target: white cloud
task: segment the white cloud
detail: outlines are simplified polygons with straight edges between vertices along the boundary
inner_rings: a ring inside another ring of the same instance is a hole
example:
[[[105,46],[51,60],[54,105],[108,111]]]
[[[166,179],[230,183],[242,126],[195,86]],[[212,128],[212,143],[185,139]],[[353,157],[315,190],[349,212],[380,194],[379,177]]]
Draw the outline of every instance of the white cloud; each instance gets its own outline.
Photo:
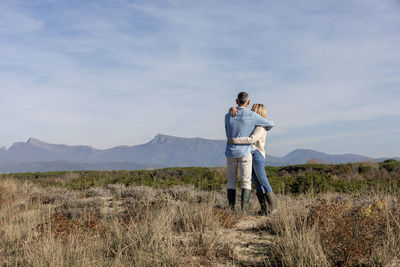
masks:
[[[6,35],[25,34],[41,30],[43,26],[43,22],[39,19],[33,17],[12,7],[10,2],[6,4],[3,0],[0,4],[0,35]]]

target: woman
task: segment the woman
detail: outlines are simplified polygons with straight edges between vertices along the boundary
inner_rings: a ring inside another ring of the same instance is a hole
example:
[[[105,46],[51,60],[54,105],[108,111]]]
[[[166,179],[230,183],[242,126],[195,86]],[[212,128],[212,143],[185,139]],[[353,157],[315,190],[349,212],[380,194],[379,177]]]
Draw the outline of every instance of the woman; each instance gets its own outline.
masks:
[[[277,206],[274,195],[266,174],[264,165],[265,161],[265,150],[264,150],[267,131],[264,127],[257,126],[253,133],[250,137],[245,137],[231,138],[229,141],[230,144],[253,144],[256,150],[252,152],[253,161],[252,176],[252,181],[256,188],[257,193],[257,197],[259,201],[261,208],[259,214],[264,215],[275,213],[277,209]],[[253,104],[253,105],[251,110],[257,113],[263,117],[267,119],[267,115],[265,106],[261,104]],[[232,115],[235,116],[236,108],[232,107],[231,110]],[[267,208],[267,203],[269,204],[269,208]]]

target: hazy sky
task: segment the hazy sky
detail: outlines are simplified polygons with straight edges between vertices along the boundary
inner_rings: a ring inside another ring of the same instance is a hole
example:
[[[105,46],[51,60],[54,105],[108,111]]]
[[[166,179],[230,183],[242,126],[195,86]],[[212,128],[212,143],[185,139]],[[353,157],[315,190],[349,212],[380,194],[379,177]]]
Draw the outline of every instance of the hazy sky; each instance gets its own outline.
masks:
[[[330,153],[358,153],[373,157],[400,156],[400,0],[370,0],[247,1],[183,0],[178,1],[70,0],[1,0],[0,5],[0,145],[8,147],[14,142],[34,137],[50,143],[62,143],[71,145],[86,144],[99,148],[146,143],[158,133],[186,137],[225,139],[223,118],[229,106],[233,105],[237,93],[245,89],[250,95],[251,101],[265,104],[270,118],[276,123],[267,140],[269,154],[281,156],[297,148],[308,148]]]

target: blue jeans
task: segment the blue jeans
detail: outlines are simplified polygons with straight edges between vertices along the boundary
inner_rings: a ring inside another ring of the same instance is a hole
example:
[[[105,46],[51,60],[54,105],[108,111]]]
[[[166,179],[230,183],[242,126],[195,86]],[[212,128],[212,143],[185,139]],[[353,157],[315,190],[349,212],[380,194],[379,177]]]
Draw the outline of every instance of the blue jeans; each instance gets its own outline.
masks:
[[[252,152],[253,161],[252,164],[252,181],[256,188],[257,192],[257,193],[272,192],[272,189],[269,182],[266,174],[265,169],[264,162],[265,164],[265,159],[261,153],[257,150],[256,150]]]

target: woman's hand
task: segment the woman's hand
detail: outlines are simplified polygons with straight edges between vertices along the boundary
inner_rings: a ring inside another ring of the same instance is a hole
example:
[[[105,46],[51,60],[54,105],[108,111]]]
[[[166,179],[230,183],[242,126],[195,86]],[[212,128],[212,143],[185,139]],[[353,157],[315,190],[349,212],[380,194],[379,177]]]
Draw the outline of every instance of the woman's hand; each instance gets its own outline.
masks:
[[[235,107],[233,106],[229,109],[229,113],[230,112],[232,117],[235,117],[237,115],[238,111],[239,110]]]

